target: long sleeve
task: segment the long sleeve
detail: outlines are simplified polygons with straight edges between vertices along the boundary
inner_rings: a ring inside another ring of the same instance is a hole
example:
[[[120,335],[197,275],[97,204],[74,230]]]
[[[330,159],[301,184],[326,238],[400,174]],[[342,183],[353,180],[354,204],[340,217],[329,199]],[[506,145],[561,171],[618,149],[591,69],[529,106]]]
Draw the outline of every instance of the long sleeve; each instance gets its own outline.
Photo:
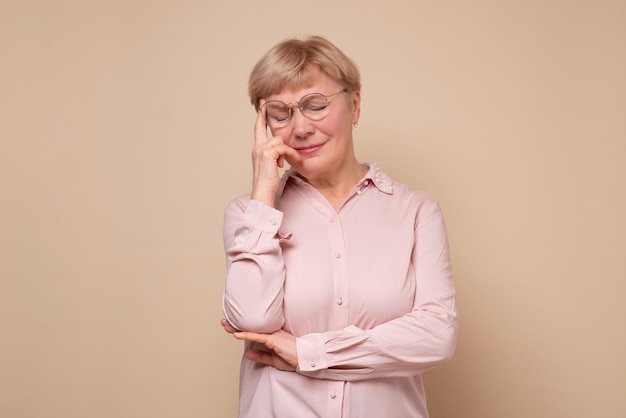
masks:
[[[284,325],[283,302],[283,288],[285,277],[285,271],[278,230],[281,224],[283,215],[280,211],[246,197],[242,197],[231,202],[226,208],[224,218],[224,241],[227,263],[227,275],[223,298],[223,312],[227,320],[237,329],[262,333],[270,333],[280,329]]]
[[[451,358],[455,350],[457,327],[455,297],[445,224],[438,203],[429,195],[392,181],[373,163],[368,172],[348,195],[340,208],[333,207],[317,189],[293,173],[284,178],[273,209],[242,197],[229,205],[225,214],[224,240],[227,254],[228,273],[223,305],[226,318],[239,329],[268,333],[282,329],[296,337],[299,366],[296,372],[284,371],[243,358],[241,365],[240,417],[277,416],[307,416],[376,418],[383,417],[428,417],[421,373]],[[246,344],[246,349],[266,349],[258,345]]]
[[[339,330],[304,335],[297,339],[298,354],[300,363],[299,372],[307,376],[322,379],[353,381],[377,378],[410,376],[418,374],[450,359],[454,353],[457,335],[455,296],[445,226],[441,212],[437,206],[434,212],[420,221],[415,231],[416,245],[412,255],[412,264],[415,268],[416,292],[413,310],[401,317],[368,329],[361,329],[352,325]]]

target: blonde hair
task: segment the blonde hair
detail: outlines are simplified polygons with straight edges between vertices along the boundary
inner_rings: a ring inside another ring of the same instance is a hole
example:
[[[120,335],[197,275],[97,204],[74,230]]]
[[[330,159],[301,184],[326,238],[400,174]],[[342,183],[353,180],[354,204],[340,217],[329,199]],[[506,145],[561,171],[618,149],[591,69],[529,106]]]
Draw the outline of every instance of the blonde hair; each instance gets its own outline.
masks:
[[[319,71],[338,83],[349,92],[355,92],[361,89],[360,75],[356,64],[338,48],[328,40],[320,36],[309,36],[302,39],[293,38],[280,42],[263,55],[254,67],[249,78],[248,91],[252,105],[258,110],[261,99],[278,92],[287,87],[300,87],[312,84]]]

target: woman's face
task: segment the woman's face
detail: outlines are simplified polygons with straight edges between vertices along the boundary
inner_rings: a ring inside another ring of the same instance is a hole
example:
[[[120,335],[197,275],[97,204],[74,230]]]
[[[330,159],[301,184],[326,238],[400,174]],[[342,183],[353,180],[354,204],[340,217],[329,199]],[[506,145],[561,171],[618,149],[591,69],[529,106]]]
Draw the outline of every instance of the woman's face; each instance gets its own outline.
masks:
[[[339,94],[331,98],[327,114],[323,119],[315,121],[303,116],[296,103],[304,96],[313,93],[320,93],[326,96],[330,96],[340,91],[344,87],[325,76],[320,74],[309,87],[290,89],[285,89],[274,95],[268,96],[265,100],[279,100],[290,105],[292,109],[292,117],[285,126],[278,128],[271,128],[272,135],[281,137],[286,144],[296,150],[302,159],[298,162],[286,160],[298,173],[308,179],[329,176],[340,171],[344,164],[349,164],[355,160],[352,140],[352,124],[357,123],[360,115],[360,92]]]

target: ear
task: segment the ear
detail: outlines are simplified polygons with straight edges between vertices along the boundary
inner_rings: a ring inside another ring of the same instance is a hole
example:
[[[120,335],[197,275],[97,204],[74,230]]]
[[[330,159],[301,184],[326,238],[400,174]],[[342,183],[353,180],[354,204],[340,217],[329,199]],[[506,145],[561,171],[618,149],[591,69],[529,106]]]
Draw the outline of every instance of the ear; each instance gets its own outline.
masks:
[[[361,98],[360,91],[357,91],[353,93],[352,104],[353,109],[352,120],[351,122],[353,125],[358,123],[360,116],[360,110]]]

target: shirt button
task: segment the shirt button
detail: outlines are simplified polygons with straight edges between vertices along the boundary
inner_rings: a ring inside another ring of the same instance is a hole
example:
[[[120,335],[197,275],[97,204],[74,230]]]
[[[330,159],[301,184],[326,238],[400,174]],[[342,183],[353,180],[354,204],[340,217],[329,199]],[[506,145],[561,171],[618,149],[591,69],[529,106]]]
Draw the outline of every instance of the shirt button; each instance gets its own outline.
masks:
[[[356,193],[358,194],[356,195],[361,195],[362,194],[362,190],[360,189],[359,190],[358,189]]]
[[[271,220],[270,222],[272,225],[276,225],[277,224],[276,220]]]
[[[338,305],[342,305],[343,301],[342,297],[340,297],[337,299],[337,303]]]
[[[314,368],[316,367],[316,364],[313,360],[310,365],[313,369]]]
[[[341,254],[339,253],[335,253],[335,258],[337,258],[337,259],[341,257]]]
[[[334,391],[330,393],[330,397],[331,399],[335,399],[336,398],[336,394]]]
[[[336,218],[332,217],[328,220],[332,223],[336,220],[334,219]]]

